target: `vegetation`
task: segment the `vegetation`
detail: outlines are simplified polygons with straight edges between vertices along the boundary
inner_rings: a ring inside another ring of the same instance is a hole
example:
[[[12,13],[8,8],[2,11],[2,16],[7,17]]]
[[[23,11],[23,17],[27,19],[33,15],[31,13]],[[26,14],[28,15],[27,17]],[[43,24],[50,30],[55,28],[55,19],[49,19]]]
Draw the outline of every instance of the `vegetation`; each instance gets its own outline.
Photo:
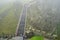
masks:
[[[43,9],[43,7],[39,8],[41,7],[38,7],[42,5],[37,6],[37,4],[34,4],[30,6],[27,12],[27,16],[26,25],[26,31],[32,31],[33,29],[33,32],[37,35],[43,35],[45,38],[46,36],[49,37],[50,36],[51,38],[54,34],[55,35],[57,36],[57,31],[56,30],[58,29],[56,29],[58,21],[57,17],[56,19],[57,14],[56,16],[57,10],[58,9],[54,10],[56,9],[53,10],[53,8],[47,6],[46,9]],[[54,36],[54,37],[55,37],[56,36]],[[50,38],[48,38],[48,39],[49,39]],[[54,39],[54,38],[53,37],[53,39]]]
[[[31,40],[43,40],[45,39],[41,36],[35,36],[30,39]]]
[[[0,14],[1,15],[0,18],[1,16],[0,23],[0,35],[5,34],[15,34],[17,25],[20,15],[22,7],[22,5],[19,6],[17,10],[14,4],[12,6],[8,5],[10,6],[7,5],[7,7],[2,8],[1,12],[2,11]],[[6,5],[5,4],[5,6],[6,6]],[[4,10],[5,10],[5,11],[4,12]]]

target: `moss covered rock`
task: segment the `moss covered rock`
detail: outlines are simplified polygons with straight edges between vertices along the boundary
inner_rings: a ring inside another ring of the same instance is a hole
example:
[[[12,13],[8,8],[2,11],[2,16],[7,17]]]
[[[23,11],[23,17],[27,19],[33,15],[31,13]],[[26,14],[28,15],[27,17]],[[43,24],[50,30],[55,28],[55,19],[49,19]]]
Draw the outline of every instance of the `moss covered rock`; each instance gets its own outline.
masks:
[[[30,39],[31,40],[44,40],[44,37],[42,36],[35,36]]]

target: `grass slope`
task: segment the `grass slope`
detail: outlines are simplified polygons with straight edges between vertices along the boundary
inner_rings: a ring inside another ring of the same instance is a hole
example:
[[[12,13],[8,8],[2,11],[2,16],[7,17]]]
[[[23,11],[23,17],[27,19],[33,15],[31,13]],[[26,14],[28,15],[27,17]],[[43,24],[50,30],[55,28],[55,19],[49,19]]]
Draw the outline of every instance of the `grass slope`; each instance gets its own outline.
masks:
[[[18,21],[18,19],[17,18],[18,15],[19,16],[22,8],[19,8],[19,12],[18,10],[17,15],[16,17],[15,9],[14,11],[14,5],[8,13],[7,16],[6,16],[1,20],[0,25],[0,33],[2,36],[2,33],[7,34],[14,34],[15,33]]]

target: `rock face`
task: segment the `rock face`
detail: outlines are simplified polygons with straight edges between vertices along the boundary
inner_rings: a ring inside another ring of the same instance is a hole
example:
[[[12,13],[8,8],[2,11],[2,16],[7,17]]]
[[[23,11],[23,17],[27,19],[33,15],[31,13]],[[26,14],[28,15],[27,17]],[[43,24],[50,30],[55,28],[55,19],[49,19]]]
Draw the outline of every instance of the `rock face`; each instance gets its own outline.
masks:
[[[23,40],[23,37],[16,36],[18,37],[14,37],[11,39],[5,38],[7,39],[1,38],[0,39],[1,40]]]
[[[23,37],[18,37],[20,36],[16,37],[13,37],[12,40],[23,40]]]

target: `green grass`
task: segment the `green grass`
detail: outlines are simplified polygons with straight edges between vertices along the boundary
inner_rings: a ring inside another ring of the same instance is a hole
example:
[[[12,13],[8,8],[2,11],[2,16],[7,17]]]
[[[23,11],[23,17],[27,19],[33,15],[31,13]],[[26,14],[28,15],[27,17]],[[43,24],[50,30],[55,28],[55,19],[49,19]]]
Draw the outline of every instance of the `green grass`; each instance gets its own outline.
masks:
[[[13,32],[14,34],[15,30],[17,21],[16,18],[15,18],[13,13],[15,13],[11,10],[7,16],[3,18],[2,23],[1,27],[2,25],[1,29],[2,27],[1,32],[1,33],[8,34],[6,33],[11,34]]]
[[[60,21],[57,25],[57,30],[58,40],[60,40]]]
[[[14,7],[12,7],[10,11],[9,10],[8,15],[3,18],[0,24],[0,33],[2,36],[2,33],[7,34],[15,34],[18,21],[17,17],[15,15]],[[21,11],[21,8],[18,13],[17,11],[17,15],[19,16]]]
[[[44,37],[42,36],[35,36],[30,39],[31,40],[44,40]]]
[[[0,10],[0,14],[1,14],[6,10],[12,7],[12,4],[7,4],[3,6],[2,7]]]

